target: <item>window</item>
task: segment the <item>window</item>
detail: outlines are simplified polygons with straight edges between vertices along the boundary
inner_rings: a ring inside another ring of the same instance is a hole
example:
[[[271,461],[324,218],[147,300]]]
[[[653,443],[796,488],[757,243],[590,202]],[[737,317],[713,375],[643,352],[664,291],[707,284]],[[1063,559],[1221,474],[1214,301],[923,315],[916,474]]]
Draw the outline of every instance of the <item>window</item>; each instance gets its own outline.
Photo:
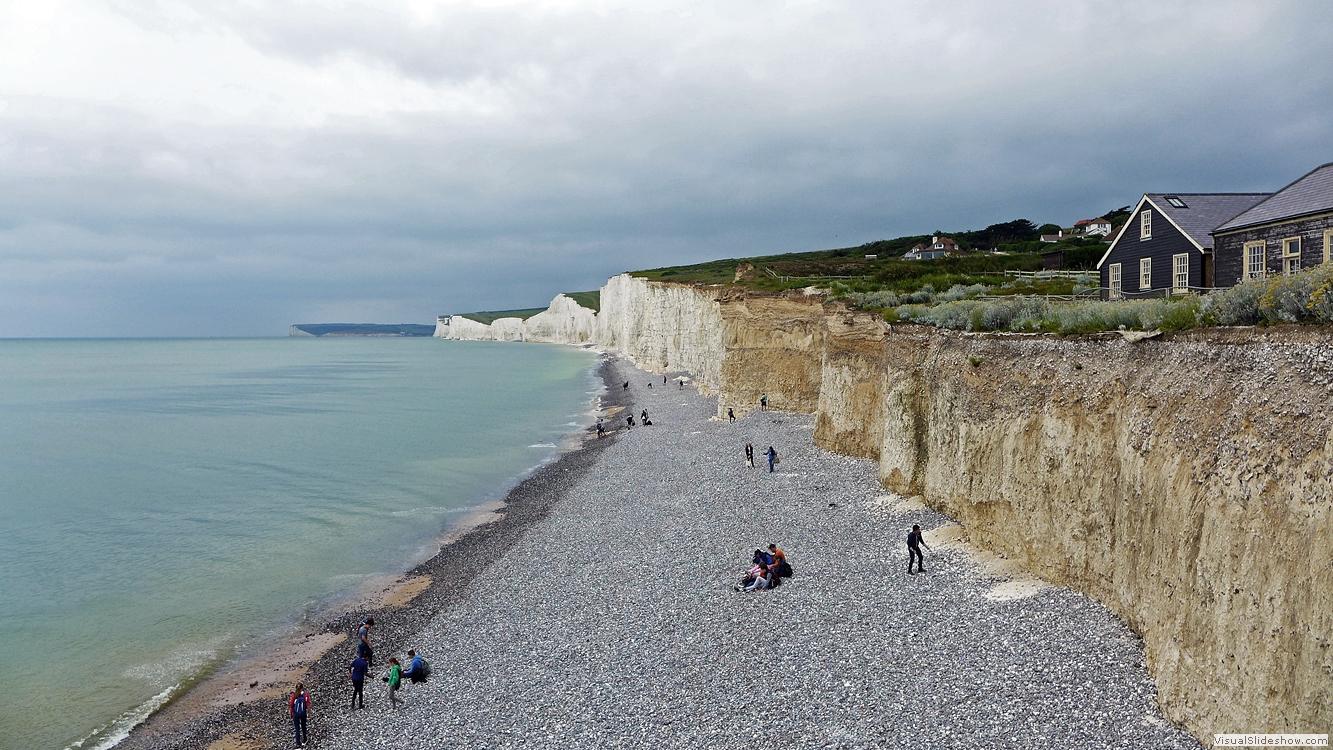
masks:
[[[1141,233],[1140,240],[1146,240],[1151,239],[1152,233],[1152,211],[1146,209],[1140,214],[1141,226]]]
[[[1151,289],[1152,258],[1142,258],[1140,261],[1140,278],[1139,289]]]
[[[1184,209],[1188,207],[1179,196],[1166,196],[1166,198],[1173,207]]]
[[[1328,230],[1324,232],[1323,241],[1323,263],[1327,264],[1333,261],[1333,234],[1333,230]]]
[[[1300,271],[1301,240],[1299,236],[1292,238],[1287,238],[1283,240],[1283,271],[1285,275],[1292,275]]]
[[[1189,283],[1189,254],[1177,254],[1173,256],[1173,290],[1179,292],[1184,292],[1188,289]]]
[[[1245,279],[1263,279],[1265,274],[1265,241],[1245,243]]]
[[[1110,299],[1119,299],[1122,295],[1121,264],[1117,263],[1109,265],[1109,295]]]

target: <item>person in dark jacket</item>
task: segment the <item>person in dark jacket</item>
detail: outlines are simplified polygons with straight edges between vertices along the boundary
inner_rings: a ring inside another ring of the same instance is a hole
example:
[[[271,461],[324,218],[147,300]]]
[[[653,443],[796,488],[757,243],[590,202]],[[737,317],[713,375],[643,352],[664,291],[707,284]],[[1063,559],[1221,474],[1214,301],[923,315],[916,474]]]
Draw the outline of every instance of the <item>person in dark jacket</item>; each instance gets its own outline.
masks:
[[[423,658],[413,650],[409,650],[407,654],[409,658],[409,668],[401,674],[409,679],[413,683],[425,682],[427,675],[427,670],[425,666]]]
[[[928,551],[930,548],[924,541],[921,530],[919,525],[913,525],[912,529],[907,538],[907,544],[909,551],[909,563],[908,570],[909,574],[913,574],[913,562],[915,561],[917,568],[917,572],[924,572],[923,563],[923,557],[920,547],[924,545]]]
[[[358,699],[360,708],[364,709],[364,682],[366,674],[369,669],[369,664],[366,659],[359,655],[349,665],[349,674],[353,688],[351,707],[353,709],[358,708]]]

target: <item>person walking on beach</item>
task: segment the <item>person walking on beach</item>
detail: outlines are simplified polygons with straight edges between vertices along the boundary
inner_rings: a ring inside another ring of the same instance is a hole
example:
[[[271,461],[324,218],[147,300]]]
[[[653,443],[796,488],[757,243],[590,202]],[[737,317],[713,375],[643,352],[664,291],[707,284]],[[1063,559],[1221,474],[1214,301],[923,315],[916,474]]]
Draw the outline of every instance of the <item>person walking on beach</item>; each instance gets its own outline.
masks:
[[[646,409],[643,409],[641,415],[641,419],[644,424],[648,423],[649,418],[648,413]]]
[[[747,442],[745,446],[745,455],[748,468],[754,468],[753,457],[753,447],[751,443]]]
[[[403,702],[397,696],[397,691],[401,684],[402,670],[397,658],[391,657],[389,660],[390,667],[387,679],[388,687],[388,696],[392,710],[397,708],[398,703]]]
[[[358,638],[358,643],[357,647],[359,656],[365,659],[368,665],[373,664],[373,649],[369,637],[369,629],[374,626],[375,622],[373,617],[368,617],[360,623],[357,634]]]
[[[602,422],[600,418],[599,419],[596,426],[597,435],[599,439],[603,437],[605,433],[605,430]]]
[[[627,429],[631,428],[635,425],[633,414],[627,416]]]
[[[766,394],[761,394],[760,405],[761,403],[761,411],[767,411],[767,398]]]
[[[729,423],[735,423],[735,417],[733,409],[729,407],[728,410],[728,417]]]
[[[909,563],[908,570],[909,574],[913,574],[912,565],[915,560],[917,567],[917,572],[924,572],[923,563],[923,556],[919,546],[924,545],[928,551],[929,547],[924,541],[923,536],[919,525],[913,525],[912,529],[907,538],[907,544],[909,551]]]
[[[667,374],[666,376],[664,373],[663,379],[663,383],[664,385],[667,384],[668,380]]]
[[[768,459],[770,473],[774,473],[774,467],[778,460],[777,452],[773,446],[770,446],[765,453]]]
[[[310,710],[310,696],[302,683],[298,683],[289,699],[289,714],[292,719],[295,733],[296,747],[300,748],[303,743],[308,743],[309,739],[307,727],[307,717]]]
[[[351,708],[354,710],[358,707],[358,700],[359,698],[360,708],[364,709],[364,684],[365,676],[369,668],[369,663],[359,655],[351,662],[349,669],[349,673],[353,688]]]
[[[678,390],[683,390],[683,384],[684,380],[682,379],[678,381]]]

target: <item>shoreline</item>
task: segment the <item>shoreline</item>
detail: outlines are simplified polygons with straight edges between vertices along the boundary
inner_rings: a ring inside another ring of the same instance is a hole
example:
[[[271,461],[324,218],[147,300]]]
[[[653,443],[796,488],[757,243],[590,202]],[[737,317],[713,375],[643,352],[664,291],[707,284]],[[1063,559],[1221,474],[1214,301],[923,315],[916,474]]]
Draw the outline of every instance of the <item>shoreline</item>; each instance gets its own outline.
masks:
[[[432,661],[432,679],[406,689],[401,710],[390,710],[382,689],[367,691],[366,710],[348,710],[346,676],[313,736],[328,747],[406,747],[449,750],[465,747],[855,748],[897,746],[905,736],[924,748],[1048,745],[1089,750],[1107,746],[1108,731],[1117,732],[1115,746],[1198,750],[1198,741],[1162,718],[1140,640],[1103,605],[1070,590],[1041,585],[1007,562],[976,554],[959,524],[914,499],[885,492],[873,461],[830,453],[810,441],[814,417],[786,412],[752,412],[734,422],[717,418],[717,398],[642,385],[659,377],[621,359],[613,364],[633,384],[631,412],[650,410],[654,425],[624,431],[596,456],[596,468],[571,481],[567,494],[474,581],[462,602],[442,610],[412,644]],[[732,586],[765,540],[784,548],[796,574],[776,591],[737,593]],[[915,523],[926,529],[929,570],[911,576],[903,569],[905,532]],[[776,471],[744,464],[744,443],[776,446],[783,461]]]
[[[266,638],[253,654],[236,657],[204,675],[127,730],[127,735],[109,747],[127,750],[206,747],[221,750],[286,745],[290,731],[283,700],[298,680],[313,688],[345,679],[346,654],[335,648],[349,638],[359,620],[371,615],[377,619],[372,637],[378,670],[391,654],[412,647],[404,642],[423,629],[434,616],[463,598],[473,579],[507,551],[531,525],[541,520],[575,480],[595,464],[597,455],[615,440],[598,440],[586,425],[561,438],[557,455],[526,473],[502,499],[483,500],[437,536],[438,551],[399,575],[381,575],[326,603],[315,615],[274,638]],[[588,413],[595,416],[619,410],[628,399],[611,387],[614,356],[597,350],[601,357],[590,374],[603,388]]]

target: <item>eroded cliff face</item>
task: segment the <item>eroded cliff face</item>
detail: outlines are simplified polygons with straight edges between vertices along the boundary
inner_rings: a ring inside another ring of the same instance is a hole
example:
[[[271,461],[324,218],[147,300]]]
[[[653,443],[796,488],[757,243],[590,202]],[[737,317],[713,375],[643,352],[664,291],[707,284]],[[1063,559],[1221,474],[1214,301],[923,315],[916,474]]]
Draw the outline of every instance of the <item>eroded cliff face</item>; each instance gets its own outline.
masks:
[[[584,307],[563,294],[559,294],[552,300],[547,310],[524,321],[522,336],[525,341],[574,344],[584,344],[593,342],[596,331],[596,313],[592,310]]]
[[[718,288],[656,283],[624,274],[612,278],[600,289],[601,311],[597,317],[597,343],[601,346],[616,349],[642,367],[655,372],[690,371],[701,391],[708,394],[717,394],[724,352],[723,327],[719,299],[722,293]]]
[[[866,316],[831,314],[816,441],[832,450],[880,459],[882,481],[897,493],[923,495],[929,504],[963,522],[971,541],[1021,561],[1033,573],[1099,598],[1142,635],[1165,715],[1207,740],[1213,732],[1323,732],[1333,719],[1333,558],[1329,396],[1333,338],[1320,329],[1202,331],[1129,344],[1116,335],[1072,338],[958,334],[912,326],[884,326]]]
[[[755,295],[729,288],[660,283],[623,275],[612,278],[601,290],[602,311],[598,316],[598,345],[618,350],[641,366],[656,372],[689,371],[702,391],[719,397],[719,417],[730,407],[739,415],[757,407],[765,394],[774,408],[810,414],[817,408],[825,326],[822,294],[795,292],[783,295]]]
[[[810,294],[798,291],[776,296],[737,295],[721,300],[723,358],[719,379],[719,417],[732,407],[740,415],[759,407],[761,396],[767,396],[770,408],[799,413],[814,413],[818,407],[823,368],[822,361],[826,328],[822,294]]]

